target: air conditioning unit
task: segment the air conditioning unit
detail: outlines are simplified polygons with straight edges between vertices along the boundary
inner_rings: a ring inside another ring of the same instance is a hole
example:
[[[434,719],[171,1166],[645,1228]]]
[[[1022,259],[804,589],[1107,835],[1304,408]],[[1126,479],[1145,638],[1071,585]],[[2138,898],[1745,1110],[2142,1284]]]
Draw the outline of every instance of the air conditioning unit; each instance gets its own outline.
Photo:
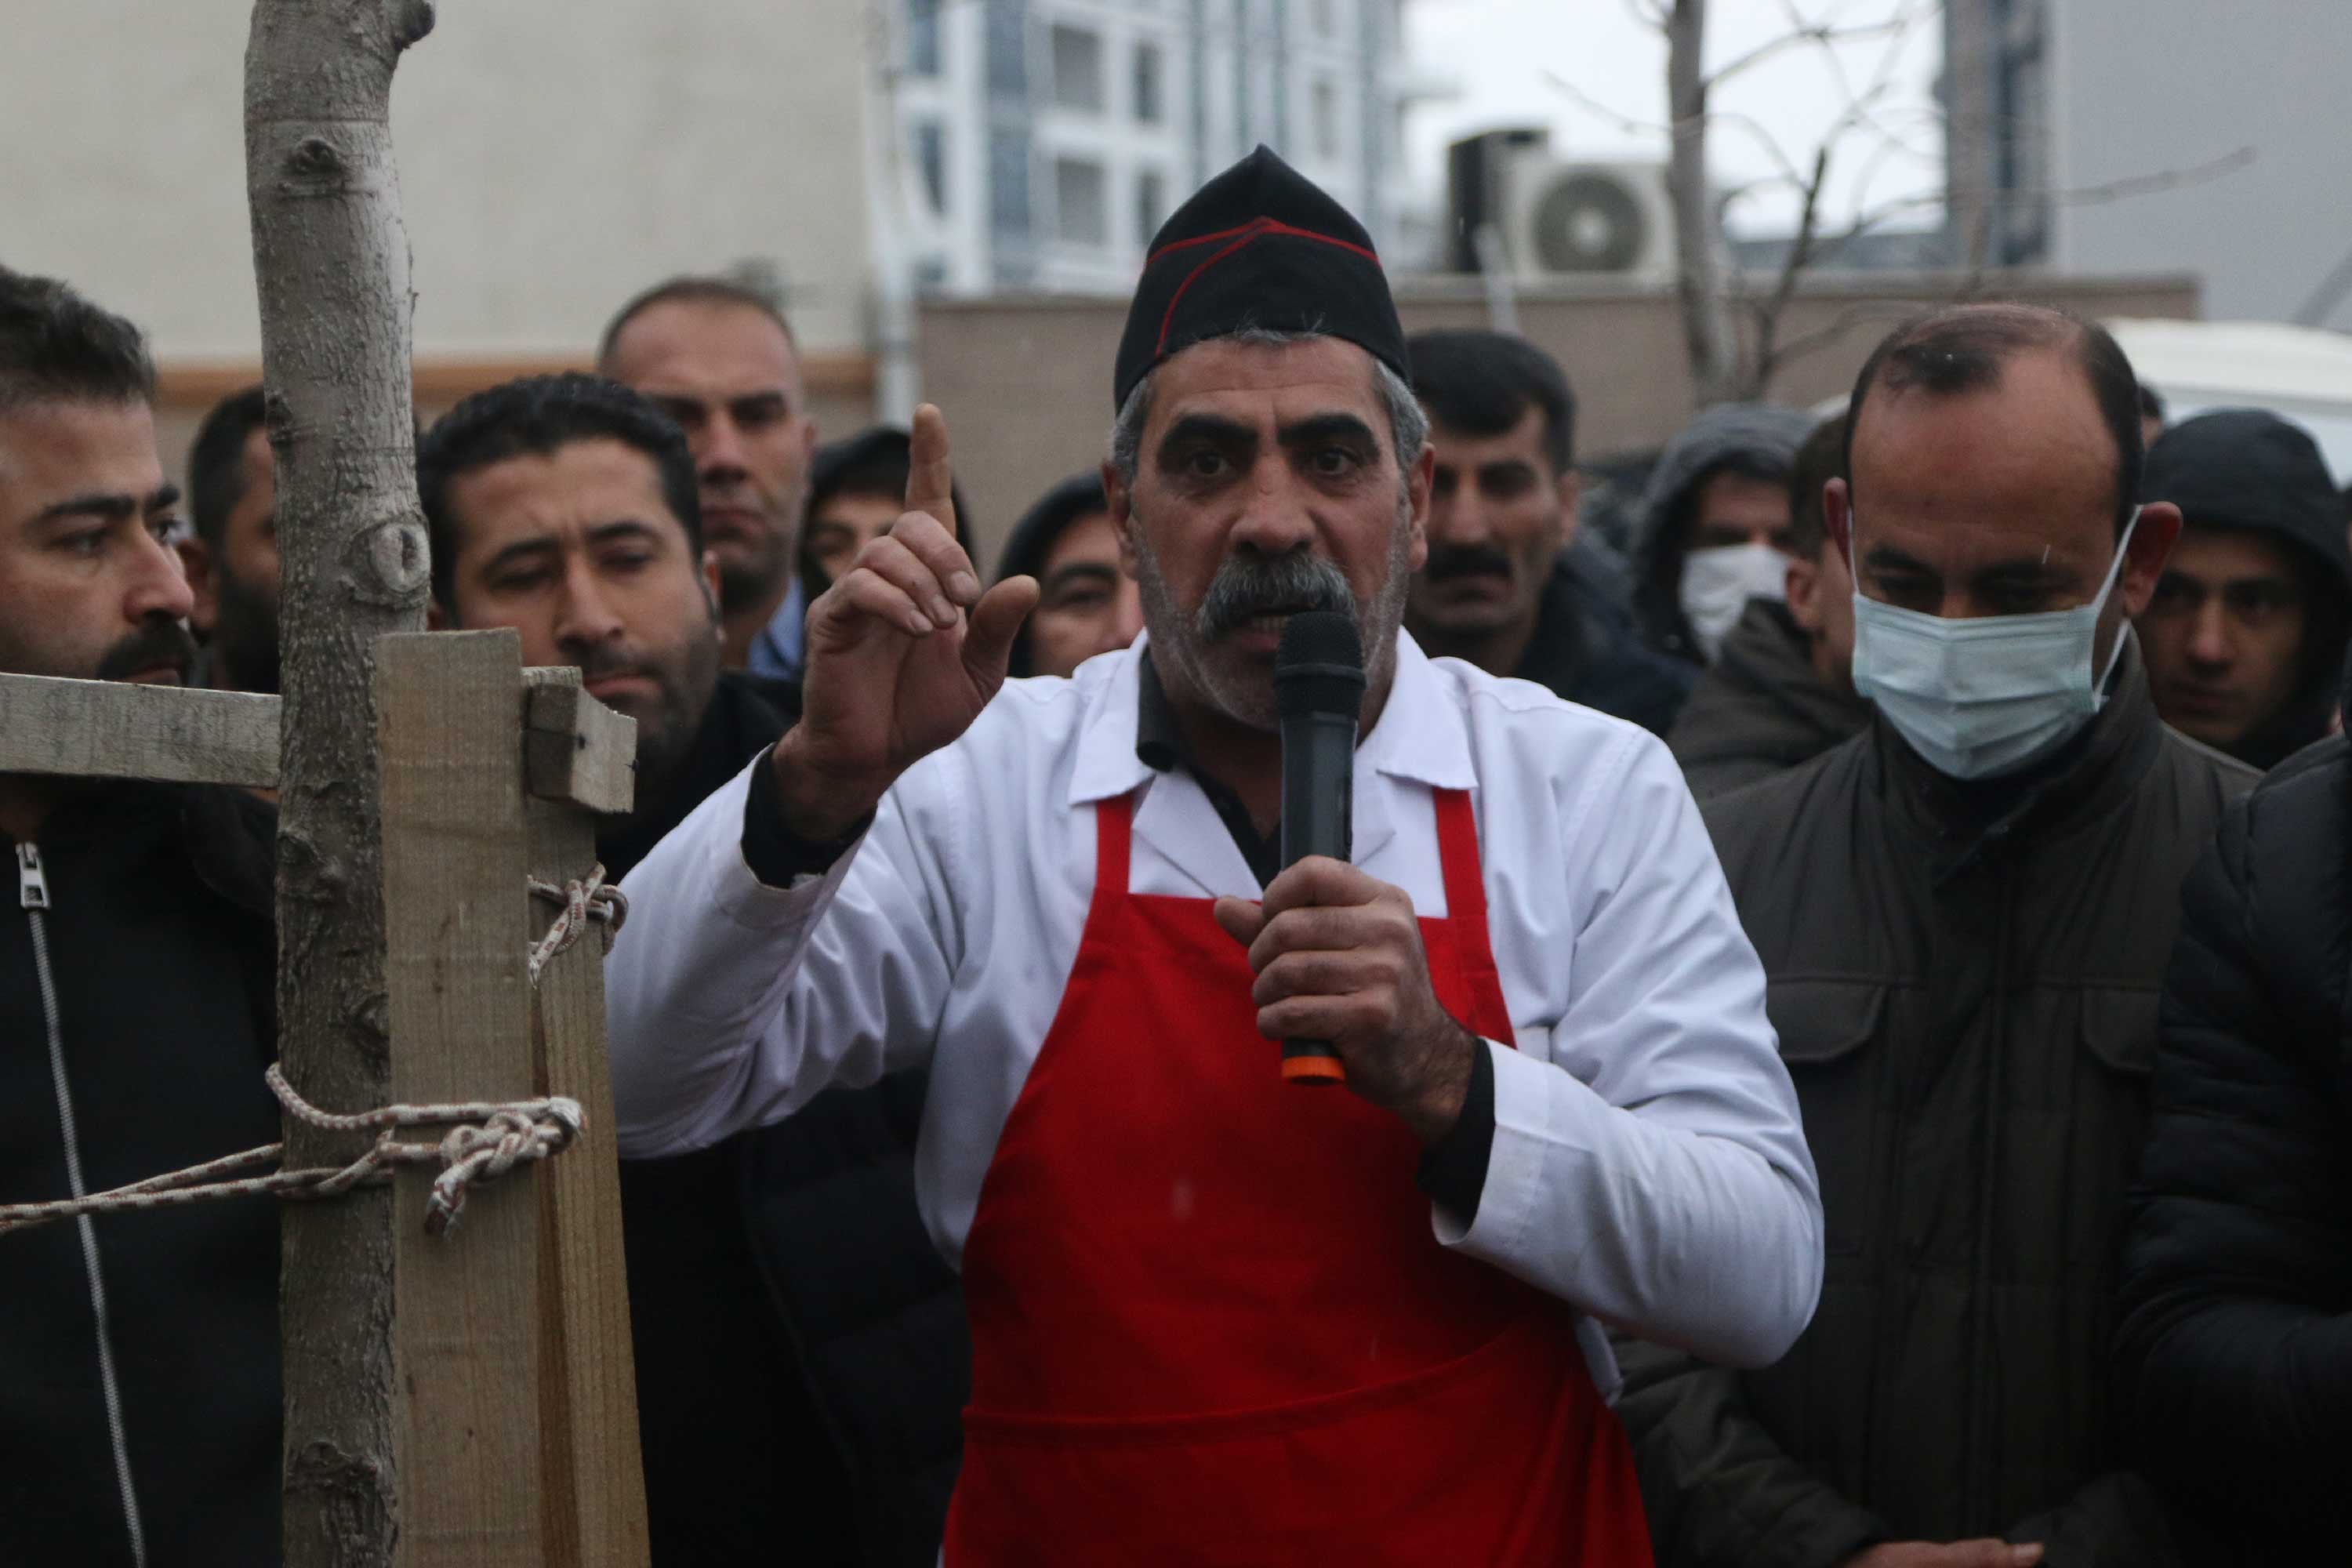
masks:
[[[1671,281],[1677,266],[1672,207],[1663,163],[1562,162],[1539,150],[1529,149],[1509,161],[1502,171],[1506,245],[1515,273],[1523,278],[1611,278],[1646,282]]]

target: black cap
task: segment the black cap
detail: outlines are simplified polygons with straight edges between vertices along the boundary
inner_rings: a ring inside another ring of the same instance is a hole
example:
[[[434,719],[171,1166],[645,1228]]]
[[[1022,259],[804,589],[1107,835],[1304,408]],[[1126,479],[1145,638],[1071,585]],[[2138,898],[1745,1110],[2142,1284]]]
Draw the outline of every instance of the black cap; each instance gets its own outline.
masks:
[[[1122,406],[1134,387],[1156,364],[1186,347],[1250,328],[1330,336],[1356,343],[1403,377],[1410,377],[1404,334],[1384,274],[1367,231],[1346,209],[1264,145],[1209,182],[1171,216],[1155,237],[1132,300],[1116,361],[1113,408]]]
[[[2352,545],[2348,545],[2343,503],[2315,439],[2299,426],[2263,409],[2226,409],[2202,414],[2169,426],[2147,450],[2143,470],[2141,499],[2178,505],[2188,525],[2244,529],[2283,536],[2324,561],[2338,590],[2352,590]]]

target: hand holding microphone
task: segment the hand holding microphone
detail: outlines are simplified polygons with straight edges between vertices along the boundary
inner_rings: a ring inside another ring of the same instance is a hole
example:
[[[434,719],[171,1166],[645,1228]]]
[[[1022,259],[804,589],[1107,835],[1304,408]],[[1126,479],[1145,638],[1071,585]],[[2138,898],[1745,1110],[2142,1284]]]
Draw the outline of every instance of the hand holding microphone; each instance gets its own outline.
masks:
[[[1438,1004],[1429,976],[1417,914],[1407,893],[1349,865],[1354,749],[1364,680],[1360,646],[1351,619],[1338,614],[1301,614],[1287,625],[1276,660],[1276,688],[1283,738],[1283,871],[1266,889],[1262,904],[1229,898],[1217,900],[1214,916],[1228,934],[1249,948],[1259,1033],[1283,1044],[1283,1078],[1307,1084],[1342,1083],[1364,1100],[1396,1113],[1425,1144],[1442,1137],[1459,1116],[1477,1038]]]

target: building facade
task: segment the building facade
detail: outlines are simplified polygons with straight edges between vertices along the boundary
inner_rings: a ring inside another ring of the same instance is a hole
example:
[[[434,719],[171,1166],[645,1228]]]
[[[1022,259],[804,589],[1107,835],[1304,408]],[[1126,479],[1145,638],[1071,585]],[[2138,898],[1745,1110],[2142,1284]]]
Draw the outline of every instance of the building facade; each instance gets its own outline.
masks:
[[[894,0],[895,60],[878,88],[888,102],[880,118],[897,132],[883,159],[900,231],[883,244],[907,269],[913,291],[968,295],[1030,289],[1122,292],[1130,288],[1151,236],[1176,205],[1208,176],[1265,142],[1357,211],[1381,244],[1396,225],[1403,78],[1399,63],[1402,0]]]

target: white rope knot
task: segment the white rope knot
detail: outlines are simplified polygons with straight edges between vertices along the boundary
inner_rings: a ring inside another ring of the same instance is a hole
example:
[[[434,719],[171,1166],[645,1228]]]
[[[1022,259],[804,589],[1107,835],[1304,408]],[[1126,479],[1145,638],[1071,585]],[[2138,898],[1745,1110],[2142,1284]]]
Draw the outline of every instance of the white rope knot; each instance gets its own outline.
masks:
[[[617,932],[627,917],[628,902],[620,888],[604,882],[604,868],[601,862],[593,865],[586,878],[560,885],[535,878],[529,880],[531,894],[561,906],[559,913],[529,955],[528,971],[530,982],[536,986],[546,963],[576,943],[584,928],[593,921],[602,925],[604,952],[609,953]]]

